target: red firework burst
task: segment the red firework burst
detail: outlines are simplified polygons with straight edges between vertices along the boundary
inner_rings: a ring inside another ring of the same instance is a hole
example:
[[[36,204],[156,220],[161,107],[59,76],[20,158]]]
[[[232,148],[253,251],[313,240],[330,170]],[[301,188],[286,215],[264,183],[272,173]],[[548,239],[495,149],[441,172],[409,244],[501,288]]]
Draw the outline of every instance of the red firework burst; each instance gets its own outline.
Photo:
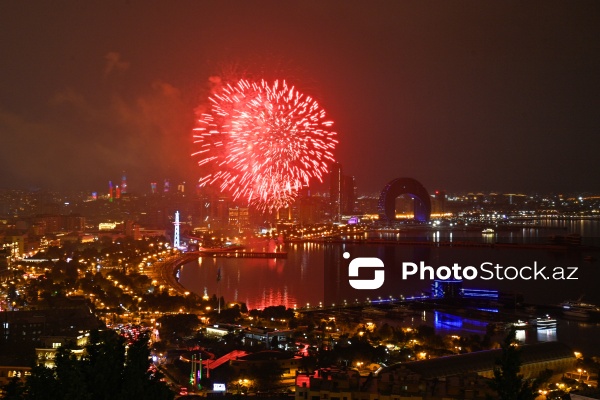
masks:
[[[288,86],[285,81],[276,81],[272,83],[241,80],[234,85],[227,85],[218,93],[210,97],[211,109],[209,113],[200,115],[198,127],[194,129],[195,142],[200,148],[191,155],[201,157],[198,165],[208,167],[208,172],[199,179],[200,186],[217,184],[221,191],[230,193],[234,199],[244,199],[261,210],[271,211],[286,207],[293,202],[301,188],[308,185],[312,178],[322,181],[323,174],[328,173],[328,164],[334,161],[332,152],[337,144],[336,133],[328,131],[334,122],[325,119],[325,112],[314,99],[299,92],[292,86]]]

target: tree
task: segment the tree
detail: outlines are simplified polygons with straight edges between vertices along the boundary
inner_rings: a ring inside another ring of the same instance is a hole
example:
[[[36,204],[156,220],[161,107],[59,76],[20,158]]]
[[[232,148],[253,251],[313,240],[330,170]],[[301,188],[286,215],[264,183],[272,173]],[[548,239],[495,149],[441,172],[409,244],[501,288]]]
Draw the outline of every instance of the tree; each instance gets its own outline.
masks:
[[[276,386],[280,381],[283,371],[279,366],[279,364],[275,361],[265,361],[260,367],[251,369],[248,373],[248,375],[255,383],[256,387],[260,390],[267,390],[272,388]]]
[[[86,354],[80,359],[76,358],[69,346],[64,346],[59,349],[55,359],[56,367],[51,369],[43,366],[34,367],[25,385],[25,395],[18,397],[12,396],[11,399],[35,400],[94,400],[143,398],[153,400],[172,400],[174,396],[165,383],[160,381],[160,374],[150,372],[148,340],[145,336],[130,344],[127,353],[125,349],[125,342],[123,338],[112,331],[99,332],[95,331],[90,334],[89,343],[86,347]],[[11,389],[13,394],[18,391]]]
[[[21,381],[19,377],[14,377],[4,386],[2,388],[4,392],[3,399],[8,400],[21,400],[23,395],[24,391],[23,383]]]
[[[389,340],[393,338],[394,332],[393,328],[387,323],[384,323],[382,326],[377,329],[376,334],[383,340]]]
[[[150,361],[150,351],[148,345],[148,337],[143,337],[130,345],[127,352],[127,360],[123,372],[123,383],[121,394],[123,399],[143,398],[144,399],[168,399],[171,393],[167,387],[160,380],[161,376],[149,373]]]
[[[102,331],[104,332],[93,331],[90,335],[88,344],[86,347],[86,356],[81,362],[81,367],[84,371],[89,387],[93,389],[92,399],[102,400],[112,398],[114,399],[121,390],[121,380],[124,362],[125,362],[125,345],[123,337],[119,336],[115,333],[111,331]]]
[[[60,394],[60,398],[64,400],[90,400],[91,398],[83,369],[80,366],[80,362],[73,353],[69,345],[65,345],[58,349],[55,360],[56,366],[54,370],[55,378],[58,384],[58,390]]]
[[[164,316],[159,319],[160,324],[159,332],[161,340],[165,340],[170,342],[180,338],[193,335],[198,328],[200,322],[196,314],[176,314],[174,315],[168,315]]]
[[[534,400],[537,396],[537,392],[530,382],[524,379],[523,375],[519,374],[521,363],[516,338],[516,331],[513,327],[503,341],[501,357],[496,362],[498,367],[494,369],[494,377],[490,383],[490,387],[497,392],[501,400]]]
[[[53,370],[44,366],[36,366],[32,368],[31,374],[26,381],[25,387],[27,391],[27,395],[22,398],[29,400],[60,400],[61,398],[58,383],[54,375]]]

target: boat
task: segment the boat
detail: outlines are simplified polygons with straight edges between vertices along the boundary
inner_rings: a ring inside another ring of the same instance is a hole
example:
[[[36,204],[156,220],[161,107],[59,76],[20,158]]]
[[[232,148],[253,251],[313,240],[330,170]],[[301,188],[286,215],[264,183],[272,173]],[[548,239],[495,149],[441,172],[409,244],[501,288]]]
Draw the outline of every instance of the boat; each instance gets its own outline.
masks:
[[[367,307],[362,310],[362,313],[366,315],[372,315],[383,316],[387,313],[386,312],[380,309],[373,307]]]
[[[409,308],[410,307],[403,305],[399,305],[401,306],[396,306],[389,310],[388,314],[391,316],[399,317],[403,317],[411,315],[415,312]]]
[[[487,229],[482,230],[482,234],[493,234],[495,233],[494,229],[489,228],[485,228]]]
[[[513,328],[517,330],[522,330],[527,329],[530,327],[528,322],[519,319],[518,321],[508,323],[507,326],[508,329]]]
[[[551,318],[548,314],[544,317],[533,318],[529,320],[529,325],[538,329],[549,329],[556,328],[557,324],[557,320],[553,318]]]
[[[575,301],[568,300],[560,304],[564,315],[570,317],[582,319],[589,319],[593,313],[600,312],[600,308],[593,304],[582,302],[580,298],[579,300]]]

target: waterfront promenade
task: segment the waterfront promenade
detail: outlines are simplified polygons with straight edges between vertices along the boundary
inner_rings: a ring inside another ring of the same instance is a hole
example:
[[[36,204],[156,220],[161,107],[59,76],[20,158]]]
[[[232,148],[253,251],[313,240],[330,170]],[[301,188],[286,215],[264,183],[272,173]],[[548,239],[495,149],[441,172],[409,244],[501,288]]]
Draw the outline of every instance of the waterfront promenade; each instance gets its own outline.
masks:
[[[184,264],[194,260],[198,257],[198,253],[187,253],[170,257],[164,261],[155,263],[146,274],[153,280],[157,280],[157,284],[175,290],[178,294],[183,295],[189,291],[180,284],[176,277],[176,272],[179,267]]]
[[[197,252],[182,253],[178,255],[170,257],[163,261],[155,263],[146,273],[152,280],[156,280],[158,284],[176,291],[179,294],[184,295],[190,292],[180,284],[176,277],[176,272],[180,266],[201,257],[214,257],[237,258],[283,258],[287,257],[287,252],[255,252],[233,251],[223,251],[221,248],[216,250],[205,250]]]

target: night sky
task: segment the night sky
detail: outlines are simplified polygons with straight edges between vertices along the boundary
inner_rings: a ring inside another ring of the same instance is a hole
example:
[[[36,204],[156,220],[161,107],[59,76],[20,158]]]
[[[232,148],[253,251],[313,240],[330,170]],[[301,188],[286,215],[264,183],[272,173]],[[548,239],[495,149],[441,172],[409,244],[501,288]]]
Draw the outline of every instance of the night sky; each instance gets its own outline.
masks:
[[[149,192],[150,181],[193,182],[200,175],[191,154],[194,110],[206,103],[211,77],[284,79],[317,99],[332,120],[340,142],[335,154],[347,175],[355,175],[360,192],[377,192],[390,179],[404,176],[416,178],[429,190],[551,192],[600,191],[600,2],[384,1],[127,1],[90,2],[4,1],[0,3],[0,188],[50,188],[106,192],[108,181],[118,182],[124,169],[132,191]]]

